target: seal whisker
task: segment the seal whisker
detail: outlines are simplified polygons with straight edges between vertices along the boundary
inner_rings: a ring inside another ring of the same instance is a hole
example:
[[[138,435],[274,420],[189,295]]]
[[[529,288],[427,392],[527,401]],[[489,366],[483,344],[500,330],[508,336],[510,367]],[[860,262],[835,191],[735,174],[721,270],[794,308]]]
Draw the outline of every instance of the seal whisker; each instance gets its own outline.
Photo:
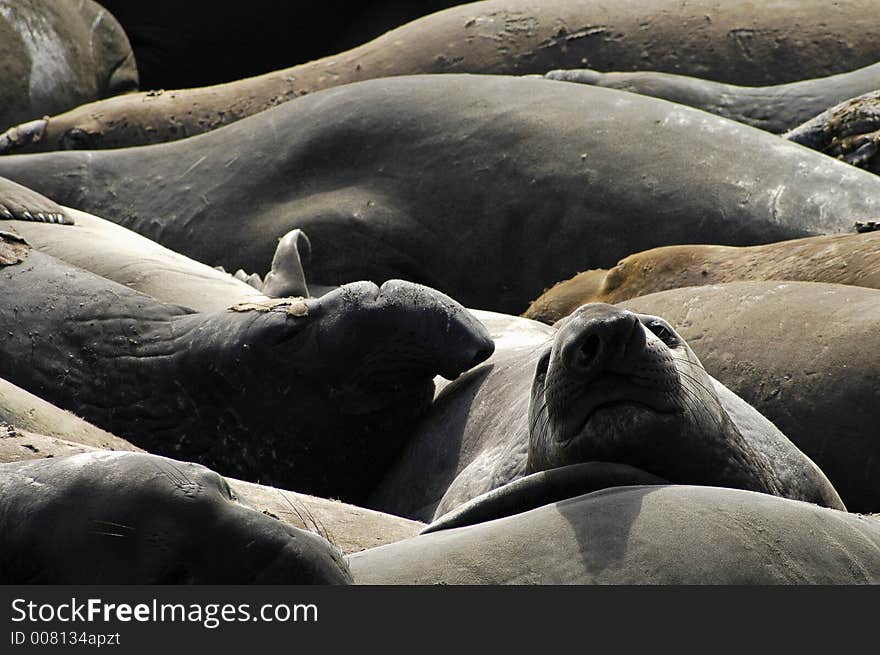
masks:
[[[290,500],[282,490],[276,489],[277,492],[281,497],[291,508],[306,529],[309,529],[308,523],[292,501]]]
[[[114,522],[110,521],[96,520],[91,521],[95,524],[116,527],[121,529],[130,531],[134,529],[132,526],[127,525]]]

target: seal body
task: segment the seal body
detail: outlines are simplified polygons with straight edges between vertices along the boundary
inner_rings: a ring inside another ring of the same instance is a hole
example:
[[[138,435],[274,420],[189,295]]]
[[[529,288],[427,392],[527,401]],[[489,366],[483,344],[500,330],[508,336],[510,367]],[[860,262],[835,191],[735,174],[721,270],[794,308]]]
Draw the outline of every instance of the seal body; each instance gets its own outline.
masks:
[[[51,119],[37,130],[38,140],[22,139],[18,143],[51,149],[78,147],[121,147],[183,138],[232,122],[303,94],[373,78],[430,73],[543,74],[552,69],[592,67],[598,70],[651,70],[704,77],[734,84],[774,84],[830,75],[880,61],[880,30],[872,19],[875,8],[872,0],[849,0],[830,5],[822,0],[763,3],[759,11],[750,11],[738,0],[693,0],[684,5],[673,0],[489,0],[458,6],[414,21],[347,52],[225,85],[115,99],[82,107]]]
[[[792,500],[737,489],[675,485],[611,489],[582,496],[502,519],[422,536],[348,556],[356,584],[873,584],[880,582],[880,520]]]
[[[638,315],[606,305],[585,305],[554,329],[548,329],[547,339],[501,346],[489,361],[444,388],[369,503],[378,509],[423,520],[434,519],[476,497],[532,473],[587,462],[625,464],[672,482],[738,487],[800,499],[842,509],[844,505],[822,472],[768,421],[723,386],[711,379],[688,346],[665,321],[655,316]]]
[[[57,202],[108,218],[204,263],[254,271],[268,270],[279,238],[295,227],[307,232],[312,244],[309,280],[321,285],[399,277],[434,287],[471,306],[519,314],[545,287],[586,267],[610,266],[632,252],[686,241],[746,245],[851,229],[851,223],[880,213],[880,179],[752,128],[682,106],[620,91],[527,78],[433,75],[375,80],[315,93],[204,135],[173,143],[109,151],[54,153],[0,157],[0,173],[47,195]]]
[[[409,283],[389,281],[380,288],[370,283],[353,283],[317,299],[292,299],[241,304],[224,311],[201,313],[159,301],[35,251],[16,238],[0,234],[0,289],[0,322],[5,335],[0,376],[148,450],[213,464],[225,472],[320,494],[352,497],[382,470],[415,421],[431,402],[434,374],[453,377],[490,355],[493,346],[481,325],[458,304],[439,293]]]
[[[341,502],[231,478],[226,478],[233,495],[243,505],[299,529],[312,532],[325,538],[344,553],[350,553],[415,536],[425,527],[422,523],[373,511]],[[71,428],[67,434],[60,432],[61,436],[51,436],[34,432],[19,426],[33,424],[26,420],[15,425],[0,422],[0,464],[50,458],[58,458],[81,453],[92,453],[104,450],[125,451],[140,451],[132,444],[107,433],[95,439],[96,428],[86,431],[76,428],[72,415],[66,422]],[[6,383],[0,383],[0,407],[6,407],[9,397]],[[4,421],[9,414],[0,408],[0,421]]]
[[[671,290],[632,299],[620,305],[634,311],[658,313],[667,317],[694,346],[707,370],[772,421],[826,473],[851,511],[868,512],[880,510],[880,491],[876,483],[880,470],[880,441],[877,436],[876,380],[880,366],[875,349],[880,291],[852,286],[801,282],[766,282],[742,282]]]
[[[583,272],[550,288],[531,304],[523,316],[551,324],[569,314],[582,304],[593,302],[618,303],[635,297],[670,289],[745,280],[784,280],[846,284],[880,289],[880,233],[869,232],[861,234],[818,236],[748,247],[731,247],[712,245],[682,245],[662,247],[627,256],[611,269],[596,269]]]

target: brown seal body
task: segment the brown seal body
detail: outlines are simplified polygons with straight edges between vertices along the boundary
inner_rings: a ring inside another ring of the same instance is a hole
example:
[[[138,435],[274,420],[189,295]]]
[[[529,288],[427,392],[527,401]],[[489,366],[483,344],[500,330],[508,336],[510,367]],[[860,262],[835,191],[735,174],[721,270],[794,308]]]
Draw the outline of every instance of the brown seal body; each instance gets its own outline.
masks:
[[[822,282],[880,288],[880,232],[810,237],[757,246],[735,247],[712,245],[682,245],[661,247],[634,254],[621,260],[614,268],[588,270],[557,284],[534,301],[523,315],[528,318],[551,324],[569,314],[581,305],[591,302],[618,303],[632,298],[670,289],[746,280],[789,280]]]
[[[454,7],[412,22],[352,50],[293,67],[223,85],[167,92],[139,94],[84,106],[27,129],[5,144],[8,150],[28,146],[36,149],[121,147],[177,139],[216,128],[305,93],[372,78],[427,73],[543,74],[552,69],[591,67],[600,70],[651,70],[697,76],[735,84],[775,84],[834,74],[880,61],[880,28],[874,19],[876,6],[872,0],[849,0],[830,5],[824,0],[762,3],[760,11],[748,11],[739,0],[693,0],[684,5],[674,0],[489,0]]]

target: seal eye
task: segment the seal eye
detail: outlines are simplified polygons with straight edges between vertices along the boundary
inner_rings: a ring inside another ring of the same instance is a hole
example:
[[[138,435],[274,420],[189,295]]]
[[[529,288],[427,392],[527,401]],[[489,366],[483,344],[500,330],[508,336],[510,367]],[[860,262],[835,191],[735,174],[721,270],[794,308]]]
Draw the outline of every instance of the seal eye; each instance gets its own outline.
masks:
[[[669,347],[675,347],[678,343],[675,335],[667,324],[657,321],[652,321],[645,324],[649,330]]]

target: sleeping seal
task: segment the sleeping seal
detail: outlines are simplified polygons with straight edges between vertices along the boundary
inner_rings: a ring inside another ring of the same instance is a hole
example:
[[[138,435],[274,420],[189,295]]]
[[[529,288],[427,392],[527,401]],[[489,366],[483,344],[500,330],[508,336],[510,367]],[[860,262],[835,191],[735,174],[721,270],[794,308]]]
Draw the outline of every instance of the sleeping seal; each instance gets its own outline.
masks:
[[[340,553],[324,539],[240,504],[225,479],[205,467],[142,453],[98,451],[58,458],[0,464],[0,584],[349,584],[351,575]]]
[[[159,301],[31,249],[21,238],[0,232],[0,376],[149,451],[210,464],[224,473],[321,495],[351,498],[381,473],[432,400],[436,373],[451,379],[488,357],[494,347],[483,326],[458,303],[428,288],[401,281],[388,281],[380,287],[366,282],[348,284],[318,299],[291,298],[239,304],[225,310],[201,313]]]
[[[670,289],[746,280],[784,280],[831,283],[880,288],[880,231],[860,234],[817,236],[746,247],[736,247],[713,245],[677,245],[657,248],[627,256],[610,269],[596,269],[585,271],[550,288],[531,304],[523,316],[549,324],[561,319],[583,304],[591,302],[618,303],[632,298]]]

